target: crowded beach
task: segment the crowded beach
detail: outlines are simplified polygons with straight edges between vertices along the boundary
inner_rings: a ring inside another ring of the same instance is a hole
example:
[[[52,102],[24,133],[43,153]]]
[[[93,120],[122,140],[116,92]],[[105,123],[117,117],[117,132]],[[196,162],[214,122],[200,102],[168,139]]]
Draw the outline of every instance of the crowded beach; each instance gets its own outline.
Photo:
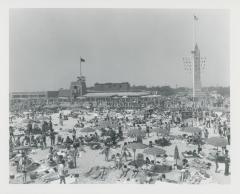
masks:
[[[94,102],[85,101],[81,99],[77,102],[65,102],[48,104],[38,103],[19,103],[11,104],[11,109],[9,117],[9,182],[15,184],[79,184],[90,183],[153,184],[171,183],[180,184],[230,184],[230,114],[228,108],[213,107],[211,101],[215,99],[208,97],[208,104],[193,102],[191,97],[186,96],[182,97],[166,97],[150,95],[142,97],[121,97],[117,96],[107,98],[103,101],[94,99]],[[126,108],[125,104],[131,105]]]

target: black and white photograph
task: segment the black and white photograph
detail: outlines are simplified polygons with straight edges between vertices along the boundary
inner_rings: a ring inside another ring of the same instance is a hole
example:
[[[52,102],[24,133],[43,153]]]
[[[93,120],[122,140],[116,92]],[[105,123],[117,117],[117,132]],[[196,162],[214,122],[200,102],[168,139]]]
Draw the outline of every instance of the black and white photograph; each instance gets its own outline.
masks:
[[[145,184],[192,185],[231,185],[231,166],[232,158],[231,148],[230,89],[230,11],[226,9],[199,9],[127,8],[9,8],[9,133],[9,184]]]

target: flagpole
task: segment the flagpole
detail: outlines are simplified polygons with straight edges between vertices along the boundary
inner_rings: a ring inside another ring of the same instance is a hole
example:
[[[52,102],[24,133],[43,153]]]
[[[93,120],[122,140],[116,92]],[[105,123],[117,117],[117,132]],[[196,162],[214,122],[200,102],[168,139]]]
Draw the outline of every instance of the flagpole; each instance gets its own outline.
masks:
[[[197,44],[196,41],[196,18],[197,20],[196,15],[194,15],[194,21],[193,19],[194,25],[194,42],[193,49],[194,47],[193,60],[192,68],[193,76],[193,108],[195,105],[195,101],[194,103],[195,98],[194,100],[195,96],[195,82],[194,78],[195,70],[195,44]]]
[[[81,56],[80,58],[80,78],[81,76]]]

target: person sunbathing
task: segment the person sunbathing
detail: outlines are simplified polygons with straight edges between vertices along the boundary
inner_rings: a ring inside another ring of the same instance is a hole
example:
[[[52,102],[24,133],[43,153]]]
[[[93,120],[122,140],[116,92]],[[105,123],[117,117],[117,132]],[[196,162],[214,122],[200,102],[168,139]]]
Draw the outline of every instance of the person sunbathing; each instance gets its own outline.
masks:
[[[49,166],[56,166],[57,164],[55,160],[53,158],[53,154],[49,154],[48,161],[47,162]]]
[[[135,165],[133,171],[133,175],[131,176],[135,178],[138,174],[139,172],[139,169],[137,165]]]
[[[191,151],[187,151],[183,152],[183,156],[186,157],[191,157],[202,158],[202,155],[197,153],[197,151],[195,150]]]
[[[115,168],[120,169],[122,164],[121,163],[121,155],[118,153],[117,152],[115,159]]]
[[[128,173],[130,170],[127,166],[128,165],[123,165],[122,170],[122,175],[121,173],[120,178],[125,177],[126,177]]]
[[[105,167],[100,167],[91,177],[94,179],[98,179],[100,177],[101,180],[104,180],[105,177],[103,176],[106,176],[108,172],[108,169]]]
[[[68,135],[65,141],[66,144],[72,144],[73,142],[69,136]]]
[[[145,183],[150,184],[153,180],[152,176],[149,174],[148,173],[145,181]]]
[[[95,166],[93,167],[92,167],[89,171],[85,173],[85,176],[88,176],[86,177],[90,176],[98,170],[100,169],[100,166]]]
[[[147,157],[146,156],[145,163],[146,165],[150,165],[151,163],[150,159]]]

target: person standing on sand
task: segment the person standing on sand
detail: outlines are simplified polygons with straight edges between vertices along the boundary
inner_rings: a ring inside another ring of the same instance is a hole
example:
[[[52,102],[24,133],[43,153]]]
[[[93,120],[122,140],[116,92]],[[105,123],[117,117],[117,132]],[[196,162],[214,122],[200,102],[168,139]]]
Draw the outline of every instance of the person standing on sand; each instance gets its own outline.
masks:
[[[46,148],[47,147],[46,138],[46,133],[44,132],[42,132],[42,140],[43,148]]]
[[[27,183],[26,182],[27,172],[26,167],[27,161],[27,157],[26,156],[23,152],[19,161],[19,166],[21,170],[21,171],[23,174],[23,184]]]
[[[73,143],[76,139],[76,129],[74,127],[72,133]]]
[[[216,166],[215,173],[218,173],[219,164],[218,163],[218,157],[219,155],[217,151],[215,158],[215,164]]]
[[[58,168],[58,171],[60,179],[60,183],[61,185],[63,181],[64,184],[66,184],[65,175],[65,161],[63,160],[61,160]]]
[[[226,132],[226,136],[228,141],[228,145],[230,145],[230,128],[227,128]]]
[[[108,161],[109,159],[110,147],[106,144],[105,143],[105,147],[103,151],[103,152],[105,156],[105,161]]]
[[[146,127],[146,132],[148,135],[149,138],[150,136],[150,128],[147,124]]]
[[[61,112],[59,115],[59,122],[60,126],[63,126],[63,118]]]
[[[226,150],[225,153],[225,162],[224,160],[225,164],[225,170],[224,175],[227,176],[230,174],[229,171],[230,158],[229,158],[228,154],[228,150]]]
[[[73,158],[74,168],[77,168],[77,157],[79,157],[79,153],[78,148],[77,146],[73,146],[72,154]]]
[[[129,154],[129,152],[127,148],[127,142],[124,142],[124,144],[122,148],[122,154],[121,152],[122,157],[121,155],[122,159],[124,156],[126,162],[127,160],[128,162],[128,158],[127,158]]]
[[[11,125],[9,128],[10,138],[12,138],[15,142],[14,129]]]

